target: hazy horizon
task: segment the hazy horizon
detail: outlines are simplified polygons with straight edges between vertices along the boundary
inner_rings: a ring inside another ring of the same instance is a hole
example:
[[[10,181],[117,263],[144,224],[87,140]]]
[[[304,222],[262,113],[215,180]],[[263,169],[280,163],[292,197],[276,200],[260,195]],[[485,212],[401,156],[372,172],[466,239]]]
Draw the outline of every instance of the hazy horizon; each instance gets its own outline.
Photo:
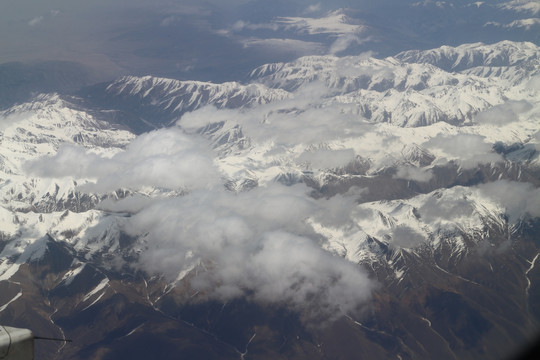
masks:
[[[35,63],[45,61],[70,61],[82,64],[88,68],[94,82],[111,79],[123,75],[150,75],[218,82],[232,80],[243,80],[249,71],[262,64],[292,60],[304,55],[355,55],[369,51],[372,56],[383,57],[408,49],[424,49],[447,45],[478,42],[492,43],[505,39],[540,43],[540,24],[533,21],[529,26],[521,26],[514,22],[523,19],[529,21],[538,15],[538,9],[530,6],[523,8],[523,1],[484,3],[468,1],[458,3],[405,1],[389,0],[374,4],[367,1],[261,1],[183,1],[160,0],[155,2],[116,0],[112,1],[76,2],[61,0],[48,0],[37,3],[26,0],[17,2],[0,4],[0,64],[15,61]]]

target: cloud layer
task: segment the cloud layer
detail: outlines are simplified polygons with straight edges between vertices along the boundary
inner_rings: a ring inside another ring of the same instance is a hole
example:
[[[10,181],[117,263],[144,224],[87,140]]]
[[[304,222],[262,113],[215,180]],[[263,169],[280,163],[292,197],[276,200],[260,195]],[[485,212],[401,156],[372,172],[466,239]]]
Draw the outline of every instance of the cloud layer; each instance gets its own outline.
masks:
[[[423,145],[438,155],[457,162],[465,169],[470,169],[474,168],[480,164],[493,163],[503,160],[501,156],[492,151],[492,144],[488,143],[483,135],[470,134],[458,134],[454,135],[437,135],[428,141]]]
[[[325,239],[316,234],[307,223],[308,218],[329,225],[341,225],[347,218],[328,217],[327,214],[344,214],[338,209],[347,203],[323,200],[314,200],[307,195],[309,189],[302,185],[288,187],[275,184],[270,186],[236,194],[221,190],[207,191],[196,191],[184,196],[156,203],[141,211],[132,218],[127,229],[134,235],[146,234],[147,249],[141,256],[141,267],[152,272],[164,273],[172,280],[180,273],[198,267],[197,275],[190,281],[195,290],[206,293],[210,297],[225,301],[239,297],[246,297],[262,303],[280,303],[294,308],[308,318],[336,318],[345,313],[357,313],[370,296],[374,284],[358,266],[321,249]]]
[[[80,146],[67,144],[61,146],[56,154],[27,163],[26,168],[30,174],[46,177],[54,177],[73,176],[80,179],[90,179],[88,183],[82,186],[80,190],[103,193],[116,190],[121,188],[140,189],[145,186],[176,190],[184,188],[195,188],[213,186],[220,180],[213,162],[213,155],[203,139],[185,134],[179,128],[169,128],[155,131],[141,135],[128,145],[125,151],[121,151],[109,157],[97,154]]]
[[[509,216],[509,222],[514,223],[523,218],[528,216],[533,217],[540,217],[540,188],[535,188],[531,183],[525,183],[502,180],[496,182],[479,185],[478,188],[482,194],[494,200],[502,205],[505,209],[506,214]]]

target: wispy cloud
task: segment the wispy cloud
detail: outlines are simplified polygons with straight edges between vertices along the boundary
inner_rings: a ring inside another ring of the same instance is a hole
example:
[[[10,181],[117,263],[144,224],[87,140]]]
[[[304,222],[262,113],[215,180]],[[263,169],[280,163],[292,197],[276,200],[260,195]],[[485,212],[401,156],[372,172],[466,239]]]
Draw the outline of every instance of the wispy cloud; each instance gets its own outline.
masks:
[[[137,138],[123,151],[119,152],[110,158],[102,156],[79,146],[69,145],[62,146],[55,155],[30,162],[26,165],[27,171],[38,176],[53,177],[73,176],[80,179],[88,179],[89,182],[81,186],[81,190],[103,193],[121,188],[139,189],[148,186],[172,190],[176,189],[205,187],[214,185],[219,179],[217,170],[214,166],[213,155],[203,140],[186,135],[180,130],[176,128],[153,131]]]
[[[353,45],[360,45],[371,40],[371,37],[362,37],[358,34],[343,34],[338,36],[336,40],[331,44],[329,51],[330,54],[336,54],[343,51],[347,49]]]
[[[505,209],[511,223],[517,222],[518,220],[527,216],[536,217],[540,217],[540,189],[534,187],[533,184],[503,180],[500,181],[479,185],[478,188],[483,195],[493,199],[502,205]]]
[[[510,1],[506,1],[498,5],[500,8],[520,13],[528,13],[536,15],[536,14],[540,13],[540,5],[537,1],[533,0],[514,0]]]
[[[264,39],[258,38],[250,38],[241,41],[245,48],[258,48],[264,51],[291,54],[297,57],[314,54],[323,54],[325,50],[322,44],[315,42],[284,38],[268,38]]]
[[[231,30],[235,32],[239,32],[245,30],[271,30],[276,31],[280,28],[277,24],[273,23],[252,23],[240,20],[238,20],[231,26]]]
[[[294,30],[312,35],[321,34],[335,34],[358,33],[365,29],[365,26],[352,23],[342,10],[338,10],[329,13],[322,17],[318,18],[296,17],[281,17],[275,21],[287,30]]]
[[[458,134],[454,135],[439,135],[432,138],[423,144],[437,155],[444,158],[458,162],[463,168],[468,169],[475,168],[478,164],[495,163],[499,161],[503,161],[502,157],[498,154],[492,151],[492,144],[486,141],[485,137],[481,135],[465,134]]]
[[[28,24],[30,27],[34,27],[42,23],[44,19],[44,17],[42,16],[38,16],[33,18],[28,22]]]
[[[318,3],[310,5],[307,8],[306,7],[302,13],[305,14],[309,14],[317,12],[321,10],[321,4],[319,1]]]
[[[397,171],[393,178],[401,179],[417,181],[422,182],[426,182],[430,180],[433,176],[433,172],[429,169],[425,169],[413,166],[404,165],[400,165],[397,167]]]
[[[478,113],[474,119],[476,123],[487,125],[499,126],[518,121],[520,114],[525,113],[534,107],[529,102],[521,100],[523,101],[512,101],[499,105],[494,106],[482,112]]]
[[[392,230],[392,240],[390,244],[392,247],[403,248],[412,248],[417,246],[423,243],[427,240],[425,234],[419,232],[413,228],[406,225],[403,224],[395,226]]]

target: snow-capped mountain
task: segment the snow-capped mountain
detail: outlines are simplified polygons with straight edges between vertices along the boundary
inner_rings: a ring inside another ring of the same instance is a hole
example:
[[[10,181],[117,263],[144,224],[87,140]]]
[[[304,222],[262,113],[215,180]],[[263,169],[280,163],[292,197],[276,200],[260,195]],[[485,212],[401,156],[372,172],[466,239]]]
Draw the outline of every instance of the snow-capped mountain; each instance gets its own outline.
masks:
[[[228,83],[218,84],[132,76],[88,88],[72,96],[47,94],[0,112],[0,318],[47,334],[75,339],[73,344],[47,344],[38,351],[62,358],[175,357],[179,354],[194,358],[354,358],[359,352],[370,358],[490,358],[504,354],[523,343],[539,326],[537,242],[540,190],[540,127],[539,48],[532,44],[505,42],[490,45],[476,44],[401,53],[381,60],[366,55],[341,57],[331,55],[305,57],[289,63],[271,64],[252,70],[250,84]]]
[[[130,117],[140,118],[143,123],[137,128],[133,128],[132,119],[128,119],[133,130],[139,132],[171,125],[183,114],[207,105],[212,105],[218,108],[240,108],[269,103],[271,101],[287,99],[289,93],[280,89],[269,89],[259,84],[251,84],[245,85],[235,82],[218,84],[196,81],[182,81],[148,76],[144,77],[126,76],[109,83],[89,88],[82,92],[82,96],[103,109],[111,108],[128,112]]]
[[[521,68],[533,69],[538,64],[539,58],[538,49],[536,45],[526,42],[519,43],[508,41],[503,41],[495,44],[487,45],[479,43],[471,44],[466,44],[456,47],[444,46],[440,48],[429,50],[413,50],[400,53],[395,56],[398,59],[407,63],[431,64],[443,70],[459,72],[477,67],[502,68],[517,66]]]
[[[100,200],[94,195],[83,194],[75,190],[77,183],[75,179],[66,177],[61,179],[30,178],[25,174],[24,166],[26,162],[57,153],[60,147],[66,144],[74,144],[104,154],[111,155],[125,147],[134,137],[133,133],[113,127],[109,123],[97,119],[88,113],[56,95],[39,95],[33,102],[19,105],[1,113],[3,129],[0,141],[0,175],[2,182],[0,193],[2,205],[9,210],[26,212],[30,211],[45,212],[68,210],[81,211],[93,208]],[[79,183],[86,180],[78,178]]]
[[[531,96],[534,100],[538,94],[526,94],[529,90],[528,81],[538,76],[538,48],[532,43],[501,42],[493,45],[471,44],[453,48],[447,46],[427,51],[407,51],[385,59],[375,59],[364,55],[341,58],[332,56],[313,56],[301,58],[291,63],[281,63],[265,65],[252,71],[251,78],[270,87],[286,89],[292,91],[311,83],[323,83],[333,97],[331,101],[348,105],[347,111],[353,111],[374,122],[389,122],[401,126],[416,126],[427,125],[440,121],[455,123],[470,122],[475,114],[506,101]]]

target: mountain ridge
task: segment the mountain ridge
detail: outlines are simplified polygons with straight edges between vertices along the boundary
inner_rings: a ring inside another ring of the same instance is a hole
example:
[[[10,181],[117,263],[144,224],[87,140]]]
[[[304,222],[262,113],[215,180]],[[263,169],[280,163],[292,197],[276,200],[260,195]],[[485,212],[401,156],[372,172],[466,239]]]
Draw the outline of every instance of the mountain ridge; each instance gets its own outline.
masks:
[[[190,82],[150,77],[126,77],[71,95],[44,94],[0,113],[0,319],[56,336],[79,339],[75,344],[50,344],[37,349],[40,355],[55,353],[58,358],[107,359],[120,356],[173,358],[179,355],[195,358],[353,358],[360,353],[381,358],[489,358],[508,354],[534,336],[540,325],[537,276],[539,171],[538,89],[528,86],[539,72],[538,48],[529,44],[504,42],[491,46],[517,52],[516,57],[481,56],[483,66],[449,72],[431,65],[411,64],[401,60],[328,56],[307,58],[270,68],[277,80],[257,72],[254,84]],[[471,47],[488,54],[489,45],[472,44],[459,48],[464,60]],[[478,97],[454,102],[447,100],[467,89]],[[320,83],[295,71],[297,66],[325,79]],[[429,63],[429,52],[402,55]],[[382,114],[413,111],[404,121]],[[493,61],[503,58],[502,72],[492,71]]]

